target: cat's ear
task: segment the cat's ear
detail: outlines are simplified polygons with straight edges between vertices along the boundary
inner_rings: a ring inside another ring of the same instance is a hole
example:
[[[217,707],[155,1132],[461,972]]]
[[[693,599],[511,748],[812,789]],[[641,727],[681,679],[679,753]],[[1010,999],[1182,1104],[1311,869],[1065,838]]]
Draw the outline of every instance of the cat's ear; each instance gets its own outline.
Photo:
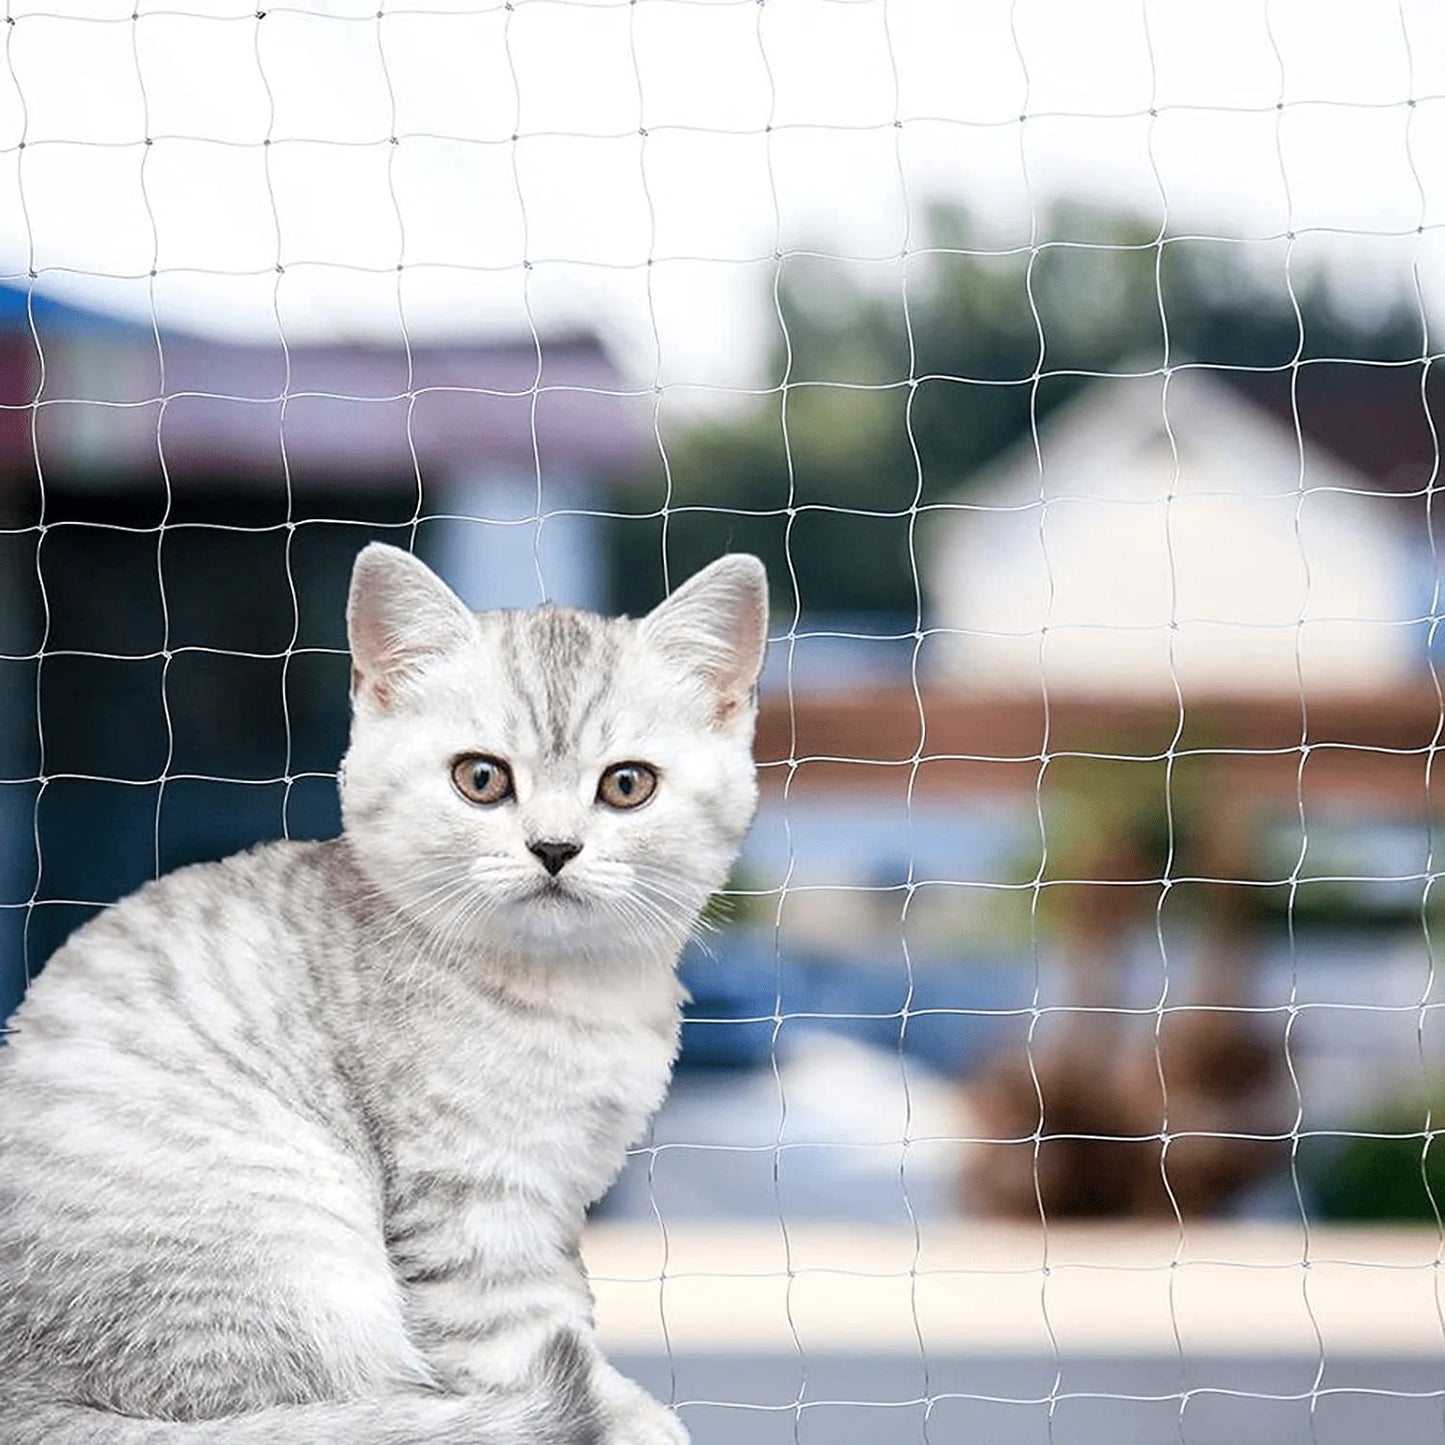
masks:
[[[703,679],[715,699],[715,722],[720,728],[751,713],[767,640],[768,594],[766,573],[760,560],[748,554],[727,554],[699,571],[642,620],[643,631],[653,645]]]
[[[354,702],[368,701],[385,710],[398,694],[429,662],[458,648],[476,635],[475,617],[438,576],[408,552],[380,543],[371,543],[358,554],[352,572],[347,617],[352,664],[352,695]]]

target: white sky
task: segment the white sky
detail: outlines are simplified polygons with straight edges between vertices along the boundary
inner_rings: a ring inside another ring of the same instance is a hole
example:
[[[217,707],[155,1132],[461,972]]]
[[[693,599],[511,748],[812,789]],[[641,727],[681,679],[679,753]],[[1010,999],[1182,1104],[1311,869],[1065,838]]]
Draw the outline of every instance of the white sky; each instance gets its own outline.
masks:
[[[0,273],[15,277],[34,264],[45,290],[148,316],[153,300],[162,321],[225,335],[400,338],[513,333],[580,320],[601,326],[635,380],[731,386],[757,378],[776,248],[808,244],[858,257],[858,274],[898,288],[911,219],[935,195],[966,200],[1000,245],[1026,244],[1039,204],[1060,193],[1128,204],[1171,229],[1259,240],[1297,231],[1299,264],[1325,261],[1369,287],[1416,264],[1433,314],[1445,296],[1445,9],[1434,0],[797,0],[518,0],[512,5],[426,0],[332,0],[254,13],[226,0],[11,0],[0,53]]]

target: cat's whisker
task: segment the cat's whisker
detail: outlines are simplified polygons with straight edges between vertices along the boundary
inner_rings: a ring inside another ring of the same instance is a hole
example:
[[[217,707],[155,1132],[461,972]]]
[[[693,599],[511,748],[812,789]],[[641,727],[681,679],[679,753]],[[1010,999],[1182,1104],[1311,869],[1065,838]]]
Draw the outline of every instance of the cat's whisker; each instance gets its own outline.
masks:
[[[714,933],[720,931],[718,925],[712,920],[707,918],[698,910],[692,899],[684,897],[653,879],[638,877],[638,896],[647,897],[655,903],[669,906],[677,910],[680,915],[690,918],[690,930]]]
[[[495,900],[483,889],[474,885],[467,893],[455,894],[446,901],[451,910],[444,914],[421,935],[410,959],[410,967],[403,981],[404,991],[428,963],[454,964],[456,960],[453,951],[461,941],[474,916],[483,918],[495,905]]]
[[[664,948],[674,955],[693,935],[687,920],[664,910],[642,893],[615,895],[607,901],[619,917],[638,926],[640,931],[651,931],[647,927],[650,923],[662,935]]]

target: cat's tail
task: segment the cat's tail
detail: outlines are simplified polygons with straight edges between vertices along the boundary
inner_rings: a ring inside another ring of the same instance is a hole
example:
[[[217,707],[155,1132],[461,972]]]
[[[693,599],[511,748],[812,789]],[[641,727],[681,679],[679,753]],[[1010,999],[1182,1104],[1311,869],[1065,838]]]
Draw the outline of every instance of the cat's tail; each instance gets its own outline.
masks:
[[[275,1407],[249,1414],[194,1422],[148,1420],[66,1403],[0,1403],[0,1445],[603,1445],[603,1430],[574,1338],[563,1334],[548,1354],[538,1389],[523,1398],[491,1396],[397,1395],[372,1399]]]

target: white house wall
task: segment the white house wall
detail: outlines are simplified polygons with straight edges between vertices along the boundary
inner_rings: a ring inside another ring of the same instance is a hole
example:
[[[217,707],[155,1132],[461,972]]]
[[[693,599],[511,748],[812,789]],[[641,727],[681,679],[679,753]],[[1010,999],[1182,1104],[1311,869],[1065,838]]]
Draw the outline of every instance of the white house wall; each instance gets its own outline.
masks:
[[[1365,479],[1306,447],[1303,489],[1300,446],[1292,432],[1218,384],[1189,373],[1175,376],[1168,394],[1169,439],[1164,427],[1161,380],[1103,382],[1041,438],[1042,474],[1030,451],[985,480],[942,525],[929,574],[937,637],[936,671],[969,690],[1037,693],[1042,683],[1057,691],[1170,695],[1177,684],[1188,693],[1371,690],[1404,682],[1423,667],[1425,622],[1418,618],[1418,562],[1393,501],[1374,493]]]

